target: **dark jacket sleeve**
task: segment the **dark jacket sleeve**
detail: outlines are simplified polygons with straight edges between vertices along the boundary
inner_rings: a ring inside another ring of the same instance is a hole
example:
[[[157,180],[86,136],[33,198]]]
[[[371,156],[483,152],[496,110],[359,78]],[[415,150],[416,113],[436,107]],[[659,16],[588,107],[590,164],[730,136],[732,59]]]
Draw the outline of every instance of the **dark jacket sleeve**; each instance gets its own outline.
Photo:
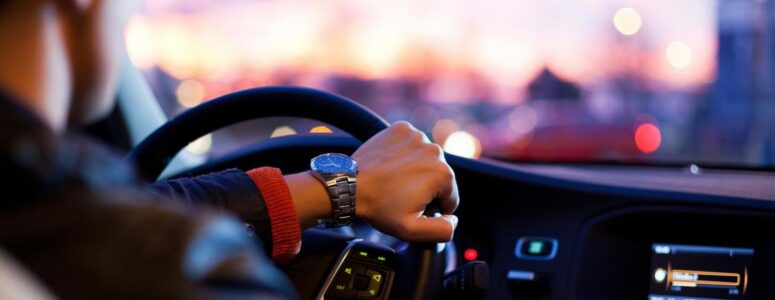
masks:
[[[260,191],[251,178],[243,171],[236,169],[231,169],[223,171],[189,178],[184,178],[162,181],[149,185],[149,191],[163,199],[171,201],[190,209],[196,209],[201,207],[212,208],[235,215],[243,221],[247,232],[260,238],[267,251],[271,251],[272,246],[271,233],[271,225],[265,201]]]
[[[165,299],[176,300],[297,299],[292,285],[285,277],[244,233],[241,224],[231,217],[204,210],[185,212],[175,205],[168,206],[149,204],[147,193],[117,187],[100,191],[77,189],[60,191],[56,196],[8,211],[0,211],[0,245],[40,279],[48,289],[60,299]]]

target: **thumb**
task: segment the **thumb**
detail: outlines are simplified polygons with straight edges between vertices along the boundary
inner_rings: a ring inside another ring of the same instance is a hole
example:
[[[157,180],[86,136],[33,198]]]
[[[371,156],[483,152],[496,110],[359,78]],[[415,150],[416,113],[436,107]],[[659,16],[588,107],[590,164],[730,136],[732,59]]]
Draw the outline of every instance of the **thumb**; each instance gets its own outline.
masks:
[[[455,215],[449,214],[436,217],[432,217],[422,216],[413,220],[409,228],[408,232],[404,232],[405,236],[401,238],[408,242],[445,242],[450,241],[453,237],[455,228],[457,227],[458,219]]]

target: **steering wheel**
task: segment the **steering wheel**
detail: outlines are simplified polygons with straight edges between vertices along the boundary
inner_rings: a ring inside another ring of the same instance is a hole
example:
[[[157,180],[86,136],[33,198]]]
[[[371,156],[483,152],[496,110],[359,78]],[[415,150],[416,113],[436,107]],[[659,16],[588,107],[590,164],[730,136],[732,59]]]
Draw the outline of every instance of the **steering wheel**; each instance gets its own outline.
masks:
[[[308,118],[324,122],[337,127],[363,142],[389,126],[385,120],[362,105],[341,96],[312,89],[296,87],[266,87],[249,89],[228,94],[206,102],[188,110],[161,126],[131,151],[127,158],[136,164],[140,176],[149,181],[155,181],[177,153],[187,145],[198,138],[215,130],[247,120],[269,117],[282,116]],[[390,298],[401,299],[431,299],[440,297],[444,266],[442,252],[436,244],[410,244],[406,250],[398,253],[392,252],[397,257],[395,266],[398,276],[391,277],[387,284],[394,287],[390,294]],[[317,287],[328,288],[348,254],[355,249],[375,247],[352,239],[347,244],[329,265],[329,273]],[[307,241],[309,235],[305,232],[304,239],[306,243],[318,243],[333,235],[325,234],[316,234]],[[316,293],[321,296],[327,295],[325,289]],[[388,292],[377,295],[386,298]],[[392,287],[387,286],[387,292]]]

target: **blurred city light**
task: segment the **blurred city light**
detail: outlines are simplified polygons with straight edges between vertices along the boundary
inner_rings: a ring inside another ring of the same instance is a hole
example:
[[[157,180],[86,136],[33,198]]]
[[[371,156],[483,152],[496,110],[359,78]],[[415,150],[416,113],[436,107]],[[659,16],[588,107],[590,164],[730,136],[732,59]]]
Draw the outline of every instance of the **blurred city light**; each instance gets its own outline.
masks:
[[[443,145],[444,150],[448,153],[468,158],[478,158],[481,153],[481,145],[478,139],[474,136],[464,131],[457,131],[448,136]]]
[[[431,137],[434,142],[440,145],[444,144],[446,140],[451,134],[460,130],[460,125],[453,120],[449,119],[443,119],[436,122],[431,131]]]
[[[207,134],[192,142],[184,148],[185,150],[190,153],[197,155],[205,155],[209,153],[212,147],[213,141],[212,134]]]
[[[319,134],[329,134],[334,132],[328,127],[321,125],[319,126],[313,127],[310,131],[310,133]]]
[[[176,90],[176,95],[178,103],[182,106],[186,108],[190,108],[198,105],[204,100],[205,96],[205,89],[204,85],[200,82],[193,79],[181,81]]]
[[[661,133],[659,129],[656,125],[650,123],[646,123],[638,126],[635,132],[634,138],[637,148],[642,152],[646,154],[650,154],[658,150],[661,144]]]
[[[613,18],[613,23],[616,29],[622,34],[627,36],[636,34],[641,29],[642,23],[642,19],[639,13],[633,8],[628,7],[626,8],[622,8],[616,11]]]
[[[272,138],[293,135],[297,133],[294,129],[289,126],[281,126],[274,129],[270,136]]]
[[[670,43],[667,47],[665,53],[667,59],[671,66],[677,69],[682,69],[687,67],[691,63],[693,59],[693,55],[691,49],[685,42],[680,41],[676,41]]]
[[[509,119],[510,129],[516,133],[520,135],[528,133],[532,131],[535,127],[537,123],[537,116],[535,111],[528,105],[519,105],[513,109],[509,115]]]
[[[127,51],[131,61],[137,68],[146,69],[151,67],[157,62],[156,53],[157,53],[153,47],[149,46],[153,44],[152,38],[156,35],[151,34],[147,24],[142,16],[136,16],[131,18],[127,26],[125,36]]]

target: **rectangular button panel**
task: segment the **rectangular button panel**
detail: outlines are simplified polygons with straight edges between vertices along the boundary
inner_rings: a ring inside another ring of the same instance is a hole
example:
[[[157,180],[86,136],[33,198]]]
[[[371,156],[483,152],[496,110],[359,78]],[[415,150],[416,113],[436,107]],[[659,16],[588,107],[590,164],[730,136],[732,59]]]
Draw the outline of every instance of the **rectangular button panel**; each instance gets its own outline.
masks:
[[[350,251],[345,261],[340,268],[326,294],[326,299],[387,299],[394,274],[394,267],[395,253],[389,251],[371,248],[366,245],[355,245]]]

